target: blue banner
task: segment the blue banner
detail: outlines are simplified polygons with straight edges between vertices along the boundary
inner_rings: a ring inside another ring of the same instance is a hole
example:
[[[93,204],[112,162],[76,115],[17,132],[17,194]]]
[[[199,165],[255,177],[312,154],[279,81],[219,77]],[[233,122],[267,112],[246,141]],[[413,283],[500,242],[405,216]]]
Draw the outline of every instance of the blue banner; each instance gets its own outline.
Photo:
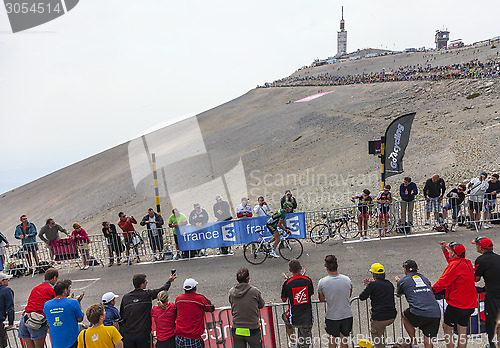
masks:
[[[245,244],[259,239],[260,235],[253,232],[260,229],[264,230],[264,235],[269,236],[271,235],[266,226],[269,216],[262,217],[246,218],[235,220],[224,221],[204,224],[201,228],[191,225],[179,226],[178,238],[179,249],[183,251],[212,248],[235,245]],[[287,214],[285,222],[287,227],[291,229],[291,236],[300,239],[306,237],[305,213],[294,213]]]

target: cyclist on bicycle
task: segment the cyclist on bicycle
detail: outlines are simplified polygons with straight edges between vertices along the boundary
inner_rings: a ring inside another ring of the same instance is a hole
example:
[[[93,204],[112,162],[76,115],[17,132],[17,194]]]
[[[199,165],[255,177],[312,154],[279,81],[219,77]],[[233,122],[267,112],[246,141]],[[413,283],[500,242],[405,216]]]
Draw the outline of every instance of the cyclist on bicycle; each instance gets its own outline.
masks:
[[[363,241],[363,231],[364,233],[364,239],[367,240],[371,239],[367,236],[368,224],[368,220],[371,213],[372,209],[373,200],[368,189],[364,189],[361,195],[353,196],[352,199],[353,203],[357,199],[359,200],[357,207],[358,226],[361,236],[360,241]]]
[[[280,209],[269,218],[267,222],[266,226],[273,236],[269,243],[274,242],[272,249],[269,255],[276,258],[279,258],[275,251],[280,241],[280,235],[277,229],[278,227],[284,230],[291,230],[287,227],[285,222],[286,214],[292,212],[293,207],[291,202],[283,202],[283,208],[285,209]]]

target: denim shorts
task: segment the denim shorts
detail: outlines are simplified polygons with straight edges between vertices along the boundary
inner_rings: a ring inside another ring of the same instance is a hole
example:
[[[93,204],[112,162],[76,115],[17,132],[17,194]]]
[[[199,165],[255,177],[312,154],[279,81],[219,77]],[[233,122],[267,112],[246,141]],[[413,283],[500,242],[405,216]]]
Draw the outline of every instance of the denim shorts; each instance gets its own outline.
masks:
[[[456,219],[459,211],[460,206],[451,206],[449,202],[448,205],[447,203],[443,208],[443,210],[449,211],[447,210],[452,210],[452,219]]]
[[[34,330],[27,327],[26,326],[24,322],[25,318],[25,316],[23,316],[19,322],[18,335],[19,338],[31,338],[32,340],[36,340],[44,337],[47,335],[48,327],[48,322],[47,322],[38,330]]]

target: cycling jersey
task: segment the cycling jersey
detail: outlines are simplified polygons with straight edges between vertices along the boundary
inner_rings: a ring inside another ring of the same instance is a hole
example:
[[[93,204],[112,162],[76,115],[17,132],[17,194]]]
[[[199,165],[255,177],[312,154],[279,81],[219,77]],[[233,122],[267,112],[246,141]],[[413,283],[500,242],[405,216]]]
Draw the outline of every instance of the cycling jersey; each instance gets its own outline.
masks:
[[[364,199],[363,195],[359,195],[354,197],[354,198],[359,200],[358,203],[357,208],[358,206],[358,215],[365,214],[367,214],[370,206],[371,205],[373,200],[371,196],[369,195],[365,198]]]
[[[271,215],[267,222],[267,225],[276,226],[277,226],[280,220],[284,222],[286,217],[286,213],[285,209],[279,209],[278,211]]]
[[[379,216],[382,217],[388,217],[389,208],[390,204],[390,200],[392,200],[392,194],[390,191],[386,193],[382,190],[377,197],[377,200],[379,200],[383,202],[378,204]]]

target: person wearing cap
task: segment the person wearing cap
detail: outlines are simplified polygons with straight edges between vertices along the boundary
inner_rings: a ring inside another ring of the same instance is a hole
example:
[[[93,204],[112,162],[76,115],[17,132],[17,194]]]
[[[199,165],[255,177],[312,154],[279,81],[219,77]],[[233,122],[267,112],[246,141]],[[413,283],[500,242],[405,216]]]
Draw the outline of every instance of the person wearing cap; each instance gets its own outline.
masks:
[[[175,304],[169,301],[169,295],[168,291],[164,290],[157,294],[157,305],[152,308],[150,313],[156,329],[156,336],[157,340],[155,344],[155,348],[175,348],[175,329],[176,313]]]
[[[14,307],[14,293],[12,289],[8,287],[9,283],[9,279],[11,279],[13,275],[8,275],[4,273],[0,273],[0,348],[4,348],[7,347],[7,337],[6,330],[14,327],[14,318],[15,314]],[[4,321],[8,318],[8,325],[6,328],[4,325]]]
[[[75,241],[81,254],[82,258],[83,266],[81,269],[85,270],[89,268],[90,260],[89,250],[89,246],[90,240],[86,231],[79,225],[81,224],[74,222],[73,227],[74,229],[71,234],[71,238]]]
[[[243,218],[252,217],[252,209],[249,203],[247,202],[249,201],[247,197],[244,197],[241,199],[241,203],[237,206],[236,210],[238,219],[239,218]]]
[[[500,190],[500,186],[499,175],[495,173],[496,174],[492,174],[490,181],[488,181],[488,187],[486,191],[486,196],[484,200],[484,213],[483,218],[485,222],[483,226],[486,230],[487,229],[491,228],[491,215],[495,210],[497,194]]]
[[[385,348],[385,343],[384,336],[385,328],[393,323],[396,317],[397,313],[395,306],[394,295],[394,285],[386,278],[385,270],[382,264],[378,263],[371,264],[370,271],[372,275],[372,279],[365,279],[364,282],[365,288],[359,296],[360,301],[364,301],[370,298],[372,310],[371,309],[370,328],[372,336],[372,341],[376,348]]]
[[[199,203],[195,203],[193,207],[194,207],[189,216],[189,223],[196,226],[200,228],[209,221],[209,216],[206,210],[202,208],[200,204]]]
[[[469,190],[469,213],[471,222],[469,226],[470,229],[475,229],[475,223],[479,223],[481,219],[481,213],[482,209],[483,201],[485,197],[486,190],[488,189],[488,183],[486,180],[488,174],[485,172],[481,172],[479,177],[474,178],[468,183],[467,187]]]
[[[163,260],[164,258],[163,251],[164,247],[163,238],[163,226],[164,222],[163,218],[160,214],[153,212],[155,211],[151,208],[148,209],[148,214],[144,216],[140,223],[141,226],[147,226],[148,237],[151,249],[153,254],[152,256],[153,260]],[[157,250],[159,255],[156,256]]]
[[[187,225],[187,220],[186,216],[182,213],[179,212],[175,207],[172,211],[172,215],[169,218],[168,222],[168,226],[173,229],[174,242],[176,247],[177,253],[178,254],[174,255],[174,259],[178,259],[180,257],[178,239],[177,233],[179,232],[179,226],[182,226]]]
[[[404,327],[411,339],[412,346],[417,346],[415,330],[416,327],[420,328],[424,336],[424,344],[425,348],[432,348],[433,344],[432,339],[436,338],[438,334],[440,324],[441,312],[440,308],[433,294],[430,281],[418,271],[417,263],[413,260],[408,260],[403,263],[403,267],[405,275],[403,278],[395,277],[397,283],[396,292],[396,296],[400,297],[404,294],[409,306],[402,314],[403,322]]]
[[[119,310],[115,307],[116,299],[119,295],[116,295],[112,292],[106,292],[102,297],[102,302],[104,306],[105,314],[105,319],[103,323],[106,326],[115,326],[115,323],[120,322],[121,318]]]
[[[297,203],[295,197],[293,197],[291,192],[290,190],[286,190],[284,195],[281,199],[281,208],[284,209],[284,204],[285,202],[289,202],[292,204],[291,213],[295,212],[294,211],[297,207]]]
[[[125,348],[150,348],[151,342],[151,327],[152,323],[150,314],[152,307],[152,300],[156,298],[159,292],[170,288],[171,284],[177,277],[176,273],[173,273],[161,288],[151,290],[146,289],[148,281],[145,274],[134,274],[132,281],[134,286],[134,290],[124,295],[120,305],[120,314],[122,319],[119,324]]]
[[[443,329],[447,340],[447,347],[450,348],[454,347],[453,334],[453,329],[456,324],[458,327],[459,343],[458,347],[465,347],[467,344],[467,327],[470,317],[477,306],[477,293],[475,285],[474,270],[471,261],[465,258],[466,249],[462,244],[455,242],[448,243],[444,242],[439,242],[448,265],[442,275],[433,286],[432,289],[435,294],[445,290],[445,298],[447,302],[447,307],[444,313]]]
[[[231,313],[233,318],[231,331],[232,333],[233,346],[236,348],[247,348],[247,343],[250,348],[262,348],[260,324],[260,317],[259,313],[265,304],[259,289],[253,286],[249,285],[250,276],[247,268],[240,268],[236,274],[236,279],[238,283],[229,290],[229,301],[231,305]]]
[[[291,278],[288,274],[282,273],[285,280],[282,286],[281,299],[284,302],[288,302],[288,310],[281,316],[285,323],[287,334],[292,345],[296,343],[297,348],[304,348],[312,346],[312,334],[313,316],[311,298],[315,292],[311,278],[305,275],[306,271],[297,259],[293,259],[288,262],[289,270],[292,274]],[[297,335],[295,335],[295,327],[297,330]]]
[[[258,197],[258,203],[254,208],[254,212],[255,216],[259,217],[263,216],[267,216],[270,214],[271,210],[269,206],[265,201],[264,197],[263,196],[259,196],[261,197]]]
[[[89,322],[92,326],[80,332],[78,336],[78,347],[85,348],[123,348],[122,336],[115,327],[104,325],[106,313],[103,304],[93,304],[86,311],[86,316]]]
[[[218,194],[215,198],[216,202],[213,206],[213,210],[215,218],[219,221],[227,221],[232,220],[232,218],[229,203],[223,200],[222,196]],[[228,254],[229,252],[229,247],[225,246],[221,247],[220,246],[220,250],[221,254]]]
[[[46,321],[39,329],[35,330],[26,326],[25,321],[34,313],[44,315],[43,310],[45,303],[56,297],[53,287],[57,283],[59,275],[58,269],[51,268],[44,273],[45,281],[34,287],[31,291],[22,317],[19,323],[18,333],[18,337],[22,339],[26,344],[27,348],[43,348],[45,344],[45,340],[48,329],[48,324]]]
[[[205,331],[205,312],[213,312],[215,308],[211,301],[204,296],[197,293],[197,288],[198,282],[192,278],[187,278],[184,282],[183,288],[185,293],[176,297],[175,304],[177,313],[175,333],[176,337],[175,339],[177,348],[203,348],[204,346],[202,335]]]
[[[477,252],[481,254],[475,261],[475,280],[476,282],[480,281],[481,277],[484,279],[485,287],[485,294],[486,330],[488,337],[490,348],[496,347],[494,338],[495,334],[495,328],[500,306],[500,255],[493,252],[493,242],[488,237],[478,237],[471,241],[471,243],[476,245]]]

